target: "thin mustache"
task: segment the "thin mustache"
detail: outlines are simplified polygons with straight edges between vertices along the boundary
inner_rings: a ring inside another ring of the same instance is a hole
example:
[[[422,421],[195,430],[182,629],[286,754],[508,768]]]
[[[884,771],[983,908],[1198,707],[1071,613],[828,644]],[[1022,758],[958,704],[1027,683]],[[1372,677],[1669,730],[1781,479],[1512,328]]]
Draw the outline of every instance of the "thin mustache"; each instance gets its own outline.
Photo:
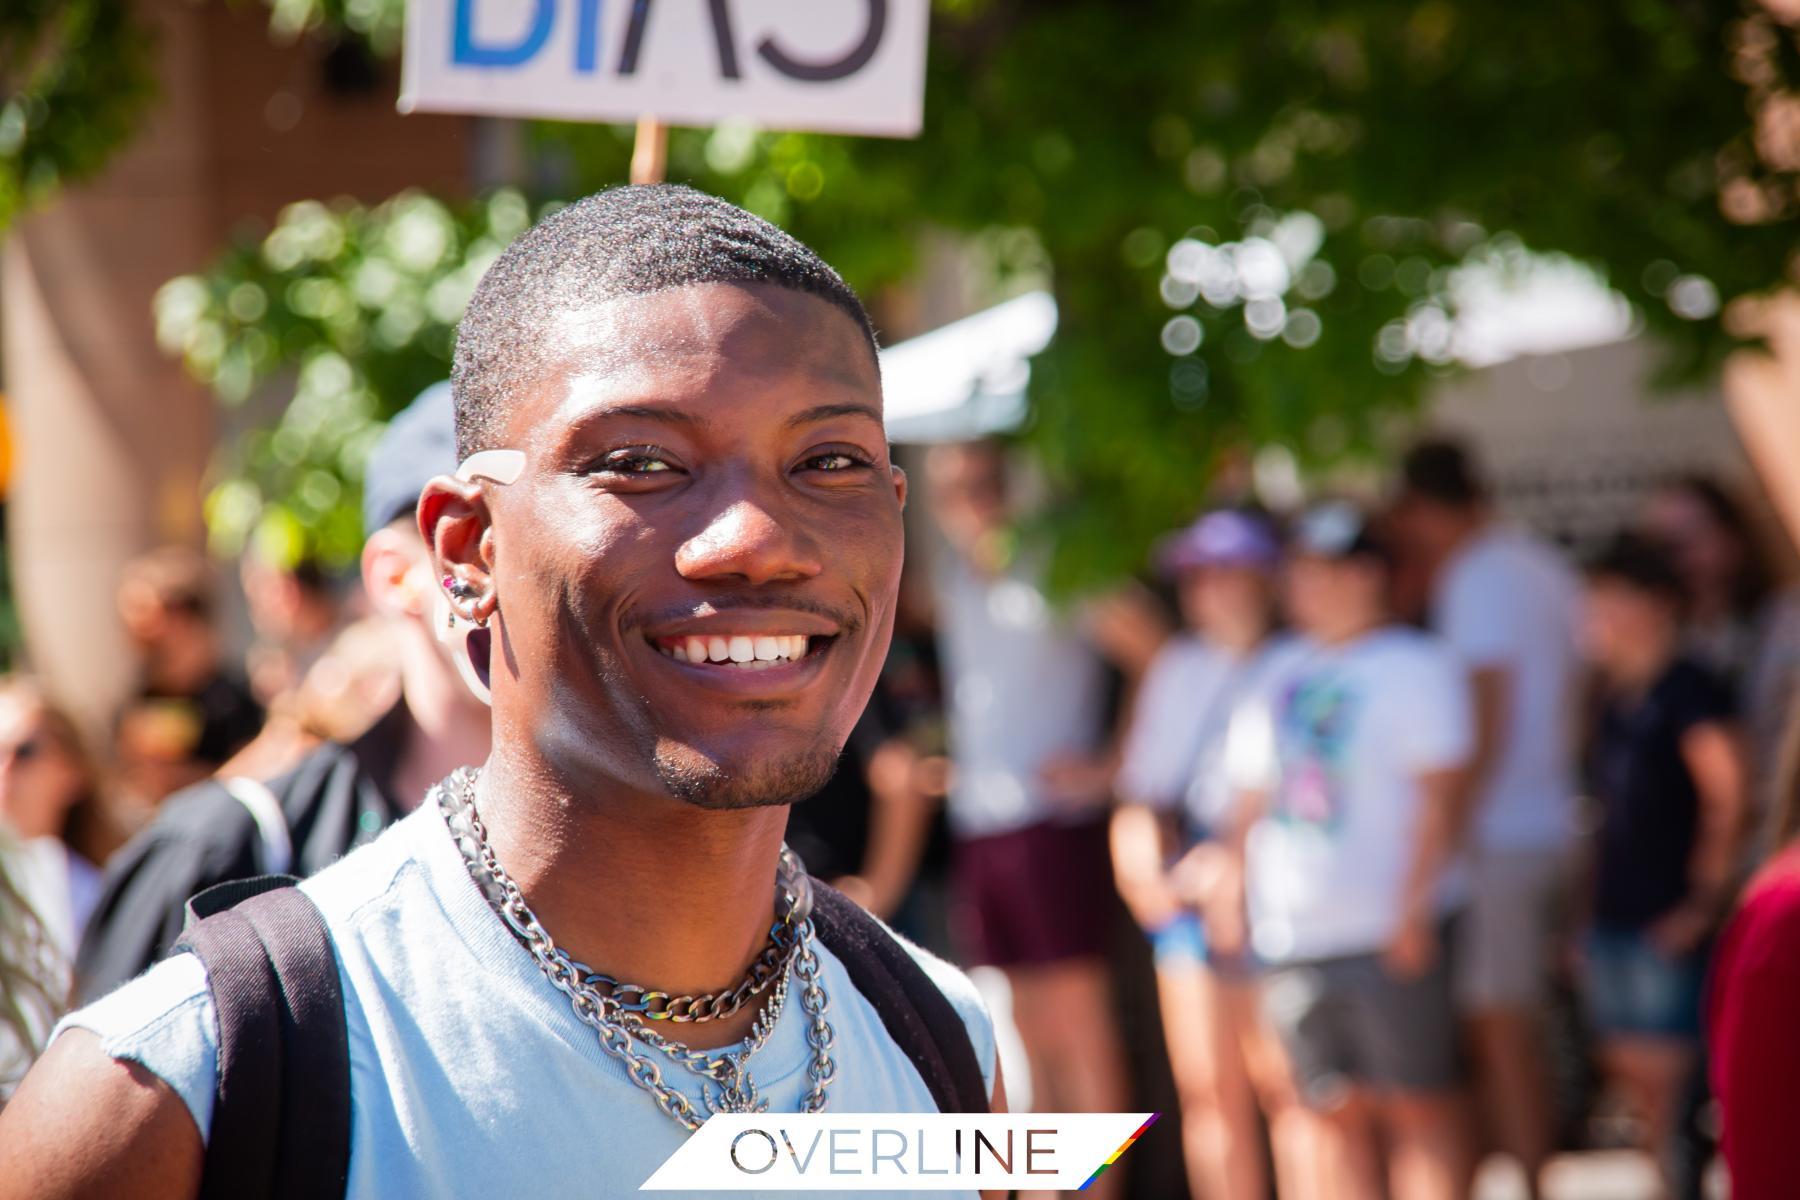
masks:
[[[860,631],[863,623],[859,615],[802,596],[777,594],[761,594],[750,596],[726,594],[683,605],[673,605],[653,613],[633,614],[625,625],[626,631],[635,632],[673,622],[705,615],[710,612],[723,612],[735,610],[780,610],[805,613],[825,618],[838,625],[842,633],[854,634]]]

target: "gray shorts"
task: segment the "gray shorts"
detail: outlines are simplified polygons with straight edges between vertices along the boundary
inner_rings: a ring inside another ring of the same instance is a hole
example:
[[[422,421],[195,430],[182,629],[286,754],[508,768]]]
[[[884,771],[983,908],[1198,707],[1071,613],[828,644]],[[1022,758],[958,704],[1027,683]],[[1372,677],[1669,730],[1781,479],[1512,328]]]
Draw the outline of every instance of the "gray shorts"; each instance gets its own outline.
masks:
[[[1417,980],[1399,980],[1388,972],[1379,955],[1369,954],[1274,967],[1265,974],[1262,999],[1265,1015],[1284,1046],[1304,1101],[1311,1107],[1324,1110],[1340,1105],[1352,1088],[1411,1093],[1438,1093],[1454,1089],[1462,1079],[1460,1040],[1447,953],[1441,953],[1433,967]],[[1447,949],[1453,944],[1447,929],[1439,944]]]
[[[1471,888],[1468,903],[1458,923],[1454,987],[1458,1008],[1465,1013],[1497,1010],[1536,1011],[1544,1002],[1559,911],[1566,899],[1570,856],[1560,849],[1483,852],[1474,856],[1469,864]]]

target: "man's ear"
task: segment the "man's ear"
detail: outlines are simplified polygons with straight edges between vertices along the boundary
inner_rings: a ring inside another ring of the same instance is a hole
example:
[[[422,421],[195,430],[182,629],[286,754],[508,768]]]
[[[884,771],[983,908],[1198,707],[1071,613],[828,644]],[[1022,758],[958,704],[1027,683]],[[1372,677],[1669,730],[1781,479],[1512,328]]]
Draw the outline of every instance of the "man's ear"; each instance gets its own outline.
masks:
[[[361,558],[361,574],[365,593],[376,612],[386,616],[407,616],[417,619],[427,619],[431,598],[431,591],[422,589],[420,577],[430,570],[430,564],[421,562],[427,557],[426,548],[414,532],[397,524],[376,530],[365,542]]]
[[[452,609],[460,619],[483,625],[496,610],[498,601],[493,584],[491,549],[491,515],[481,484],[441,474],[426,483],[417,510],[420,531],[429,549],[436,577],[449,580]]]
[[[909,492],[909,482],[905,471],[897,465],[891,465],[890,470],[892,481],[900,507],[904,510]]]

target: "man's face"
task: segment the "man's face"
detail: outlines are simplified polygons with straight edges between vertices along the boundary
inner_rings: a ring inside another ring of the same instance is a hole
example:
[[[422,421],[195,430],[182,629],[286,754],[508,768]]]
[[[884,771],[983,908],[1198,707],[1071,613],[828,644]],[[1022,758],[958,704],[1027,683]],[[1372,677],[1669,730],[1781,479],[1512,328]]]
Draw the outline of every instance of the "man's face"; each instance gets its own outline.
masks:
[[[1360,628],[1380,614],[1383,577],[1379,568],[1363,559],[1336,559],[1302,552],[1290,558],[1285,575],[1285,595],[1289,617],[1297,629],[1311,636],[1331,639],[1344,629]]]
[[[1007,486],[1004,460],[1000,448],[988,442],[935,446],[927,459],[929,495],[939,526],[951,544],[962,553],[980,556],[984,543],[1005,527],[1007,519]]]
[[[487,486],[497,617],[492,675],[498,737],[523,731],[556,767],[717,808],[793,802],[823,786],[871,691],[889,645],[902,557],[903,476],[888,458],[878,371],[863,330],[830,303],[793,289],[714,284],[617,299],[568,320],[564,361],[511,401],[505,444],[526,453],[525,473],[511,486]]]
[[[1581,629],[1583,648],[1590,661],[1606,670],[1641,658],[1646,648],[1665,644],[1679,620],[1674,605],[1668,600],[1614,578],[1599,576],[1589,580],[1584,592]]]
[[[1189,626],[1204,633],[1228,636],[1268,624],[1270,601],[1269,579],[1264,571],[1252,566],[1220,564],[1187,569],[1181,572],[1178,583],[1181,612]]]
[[[1410,560],[1432,568],[1454,544],[1458,534],[1458,514],[1447,506],[1415,492],[1404,491],[1389,513],[1389,526],[1401,552]]]

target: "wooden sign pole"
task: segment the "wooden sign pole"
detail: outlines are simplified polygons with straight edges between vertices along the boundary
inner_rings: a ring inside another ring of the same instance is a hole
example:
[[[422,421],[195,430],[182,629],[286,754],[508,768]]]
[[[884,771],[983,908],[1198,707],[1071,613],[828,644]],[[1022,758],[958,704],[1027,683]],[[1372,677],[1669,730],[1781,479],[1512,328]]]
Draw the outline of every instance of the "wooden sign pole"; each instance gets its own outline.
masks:
[[[637,123],[629,177],[631,184],[663,183],[666,173],[668,126],[653,116],[646,115],[640,117]]]

